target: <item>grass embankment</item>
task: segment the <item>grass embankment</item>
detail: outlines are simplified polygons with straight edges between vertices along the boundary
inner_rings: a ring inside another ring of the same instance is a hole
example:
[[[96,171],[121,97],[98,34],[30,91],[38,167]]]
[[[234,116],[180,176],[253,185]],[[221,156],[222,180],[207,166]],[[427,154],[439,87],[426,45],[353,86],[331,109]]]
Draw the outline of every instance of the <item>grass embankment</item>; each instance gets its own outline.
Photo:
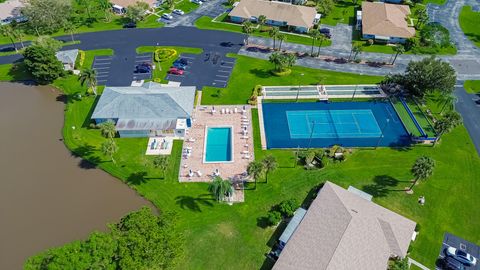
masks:
[[[480,80],[468,80],[464,82],[464,87],[467,93],[473,94],[477,94],[480,93]]]
[[[278,169],[269,175],[268,183],[259,180],[257,190],[246,190],[246,202],[230,206],[214,202],[207,191],[207,184],[197,183],[180,184],[177,179],[182,144],[176,140],[165,177],[151,165],[151,157],[144,155],[148,139],[115,139],[120,150],[115,154],[116,164],[100,153],[100,145],[105,140],[97,129],[89,129],[89,120],[96,97],[83,95],[79,100],[76,93],[84,94],[86,89],[75,80],[70,80],[70,87],[64,87],[67,101],[63,134],[65,143],[75,154],[89,160],[97,166],[125,182],[155,204],[160,210],[167,209],[179,213],[179,225],[186,238],[186,256],[178,269],[258,269],[269,264],[265,262],[265,256],[280,233],[280,229],[261,227],[259,221],[272,206],[285,199],[294,198],[301,203],[313,188],[324,181],[329,180],[346,188],[352,185],[374,195],[374,201],[421,224],[421,231],[413,245],[411,257],[432,268],[442,244],[443,235],[446,231],[480,244],[475,236],[480,234],[480,220],[471,217],[480,216],[479,200],[480,185],[477,180],[480,176],[480,160],[464,127],[459,127],[444,136],[436,147],[414,147],[407,149],[380,148],[376,150],[356,150],[343,163],[331,163],[321,170],[305,170],[300,166],[294,167],[294,152],[287,150],[261,150],[258,123],[255,110],[253,120],[256,160],[268,155],[274,155],[279,163]],[[410,184],[410,168],[419,155],[428,155],[437,161],[433,177],[415,187],[415,195],[407,195],[401,190]],[[251,73],[256,66],[249,57],[239,61],[252,63],[244,71],[251,85],[267,81],[273,84],[283,84],[292,79],[273,78],[266,72],[263,78]],[[305,78],[315,83],[325,74],[329,74],[328,80],[346,83],[347,78],[356,81],[360,78],[345,74],[311,70]],[[230,95],[218,101],[244,103],[244,95]],[[229,91],[251,91],[252,86],[238,83]],[[421,206],[416,202],[420,195],[426,196],[426,204]],[[79,166],[89,167],[89,163],[83,162]],[[267,68],[265,63],[261,69]]]
[[[473,42],[474,42],[477,47],[480,47],[480,27],[479,29],[478,24],[480,21],[480,12],[477,12],[473,11],[471,6],[463,6],[461,11],[460,13],[459,20],[460,26],[462,30],[469,39]]]
[[[225,21],[228,14],[224,12],[224,14],[218,17],[214,22],[212,17],[204,16],[201,17],[195,21],[195,26],[200,29],[206,29],[227,31],[243,33],[242,29],[242,25],[238,24],[226,23]],[[312,39],[307,35],[295,34],[291,34],[284,32],[281,34],[285,34],[286,38],[285,42],[295,43],[307,45],[312,45]],[[252,36],[265,37],[269,39],[268,26],[264,26],[264,30],[260,30],[260,26],[250,35]],[[332,45],[330,40],[327,40],[322,43],[322,47],[328,46]],[[279,43],[277,40],[277,47]]]
[[[227,88],[203,87],[202,104],[242,104],[246,103],[252,92],[255,85],[262,85],[266,86],[277,85],[296,85],[300,84],[304,85],[317,84],[364,84],[377,83],[381,81],[383,77],[375,76],[369,76],[314,69],[294,66],[290,75],[280,77],[270,74],[274,66],[269,61],[238,55],[230,55],[237,59],[236,63],[229,80]]]
[[[153,53],[152,58],[153,57],[152,61],[155,65],[155,70],[154,68],[152,79],[157,82],[165,83],[167,82],[165,79],[167,72],[179,55],[183,53],[187,54],[200,54],[203,50],[199,48],[180,47],[158,46],[144,46],[136,48],[136,52],[139,54],[144,53],[152,53],[157,49],[163,48],[172,49],[176,50],[177,55],[171,58],[164,61],[160,62],[155,61],[155,57]]]

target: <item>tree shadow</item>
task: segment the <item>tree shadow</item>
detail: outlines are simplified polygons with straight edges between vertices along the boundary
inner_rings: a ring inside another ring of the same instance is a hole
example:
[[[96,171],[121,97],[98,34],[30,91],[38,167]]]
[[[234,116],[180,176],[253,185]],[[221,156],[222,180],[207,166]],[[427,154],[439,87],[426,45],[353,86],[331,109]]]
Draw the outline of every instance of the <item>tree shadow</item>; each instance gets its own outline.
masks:
[[[83,158],[90,155],[91,154],[95,151],[95,147],[91,145],[87,144],[85,144],[83,145],[78,147],[73,150],[72,153],[73,156]]]
[[[56,97],[56,101],[59,102],[64,103],[62,104],[67,104],[68,100],[68,96],[64,94],[60,94]]]
[[[400,181],[397,179],[387,175],[378,175],[380,176],[375,176],[373,180],[374,184],[365,185],[361,188],[363,191],[375,197],[384,197],[390,193],[388,192],[395,191],[405,191],[402,189],[391,189],[391,187],[393,187],[397,186]]]
[[[267,257],[266,257],[260,269],[261,270],[268,270],[272,269],[275,263],[273,260]]]
[[[256,68],[249,70],[249,72],[259,78],[267,78],[272,77],[272,73],[271,75],[270,70],[264,70]]]
[[[208,206],[212,207],[214,203],[210,202],[213,201],[210,194],[202,194],[204,195],[200,195],[195,198],[190,196],[178,196],[175,198],[176,202],[176,204],[180,206],[183,209],[188,209],[195,212],[202,212],[200,206]],[[207,197],[208,195],[208,198],[204,198]]]
[[[88,169],[93,169],[97,168],[97,164],[101,163],[101,162],[100,158],[95,156],[90,160],[83,159],[83,158],[79,160],[78,166],[83,169],[90,170]]]
[[[137,172],[130,174],[130,175],[126,180],[127,184],[138,185],[146,182],[147,179],[144,177],[148,174],[147,173],[143,171],[141,172]]]
[[[88,113],[84,120],[83,124],[82,122],[82,127],[84,128],[88,128],[93,121],[91,118],[91,117],[96,106],[99,100],[100,96],[99,94],[98,96],[96,96],[94,101],[91,107],[90,108]]]

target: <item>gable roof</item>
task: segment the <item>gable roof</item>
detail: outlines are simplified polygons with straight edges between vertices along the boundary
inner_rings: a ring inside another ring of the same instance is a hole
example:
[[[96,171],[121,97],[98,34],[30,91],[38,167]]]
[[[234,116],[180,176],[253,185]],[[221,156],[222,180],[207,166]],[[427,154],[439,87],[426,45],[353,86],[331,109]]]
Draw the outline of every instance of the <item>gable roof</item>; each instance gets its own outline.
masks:
[[[56,54],[56,58],[63,64],[70,64],[74,65],[79,52],[79,50],[77,49],[72,49],[74,50],[70,50],[58,51]]]
[[[122,7],[126,8],[129,6],[133,5],[137,2],[144,2],[148,4],[150,6],[148,7],[153,7],[154,3],[158,1],[156,0],[110,0],[111,3],[115,5],[118,5]]]
[[[282,22],[287,22],[288,25],[309,28],[313,26],[313,22],[315,18],[316,12],[316,8],[297,5],[293,5],[289,3],[271,1],[255,0],[241,0],[237,6],[236,5],[228,15],[248,19],[262,15],[266,16],[267,19]]]
[[[117,119],[117,130],[156,130],[171,129],[175,127],[176,119],[185,119],[190,118],[193,110],[195,94],[195,87],[164,87],[159,84],[151,82],[148,82],[139,87],[108,87],[103,91],[92,115],[92,119]]]
[[[386,269],[389,257],[394,256],[405,257],[416,223],[408,219],[327,181],[310,207],[307,213],[283,250],[273,269],[325,269],[332,270],[367,269],[371,270]]]
[[[410,12],[409,6],[405,5],[399,5],[380,2],[374,2],[362,1],[362,30],[363,34],[368,34],[380,36],[408,38],[415,36],[415,28],[408,26],[406,19]]]

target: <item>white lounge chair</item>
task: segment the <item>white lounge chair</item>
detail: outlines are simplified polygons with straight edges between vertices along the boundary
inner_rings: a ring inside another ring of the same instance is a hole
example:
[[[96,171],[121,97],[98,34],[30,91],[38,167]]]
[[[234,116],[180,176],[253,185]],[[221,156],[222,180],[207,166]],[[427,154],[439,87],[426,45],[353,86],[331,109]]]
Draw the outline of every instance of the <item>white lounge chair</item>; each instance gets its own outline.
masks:
[[[247,119],[248,117],[246,115],[242,115],[242,119]]]
[[[241,158],[245,159],[249,159],[252,157],[248,154],[245,155]]]
[[[249,139],[249,136],[244,135],[243,137],[242,135],[242,139]]]
[[[189,170],[188,176],[191,177],[193,177],[193,171],[191,170]]]
[[[236,107],[234,109],[234,113],[237,113],[238,111]]]
[[[226,114],[230,114],[230,109],[228,108],[226,108]]]
[[[249,151],[247,150],[245,150],[240,153],[242,154],[249,154]]]
[[[222,108],[221,110],[221,114],[225,114],[225,108]]]
[[[198,177],[202,177],[202,174],[200,170],[199,170],[195,173],[197,173]]]

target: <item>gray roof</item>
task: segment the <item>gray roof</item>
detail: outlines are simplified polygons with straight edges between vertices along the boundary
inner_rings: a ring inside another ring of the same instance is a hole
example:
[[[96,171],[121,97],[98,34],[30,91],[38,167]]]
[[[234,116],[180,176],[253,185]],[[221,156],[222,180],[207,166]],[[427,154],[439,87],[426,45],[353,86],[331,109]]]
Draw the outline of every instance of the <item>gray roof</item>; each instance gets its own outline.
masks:
[[[312,269],[347,270],[353,269],[386,270],[389,257],[394,256],[405,257],[416,223],[408,219],[327,181],[310,207],[302,221],[282,252],[273,269]]]
[[[79,51],[78,49],[75,49],[71,50],[66,50],[57,52],[56,55],[57,59],[64,64],[70,64],[74,65]]]
[[[171,129],[175,128],[177,119],[185,119],[190,118],[193,110],[195,94],[195,87],[191,86],[185,87],[163,87],[158,83],[148,82],[139,87],[107,87],[103,92],[98,102],[92,115],[92,119],[117,119],[117,130],[158,130]]]

